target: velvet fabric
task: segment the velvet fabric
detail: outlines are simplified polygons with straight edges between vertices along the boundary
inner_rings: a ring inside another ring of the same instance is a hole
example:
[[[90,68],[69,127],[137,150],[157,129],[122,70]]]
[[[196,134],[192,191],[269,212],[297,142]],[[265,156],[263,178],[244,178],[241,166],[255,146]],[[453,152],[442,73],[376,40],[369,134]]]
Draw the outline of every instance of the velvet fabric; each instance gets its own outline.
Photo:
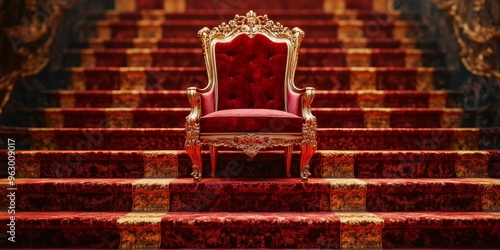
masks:
[[[301,107],[302,107],[301,103],[302,99],[301,100],[302,94],[297,93],[293,92],[290,90],[288,90],[288,112],[296,115],[302,117],[302,112]]]
[[[206,115],[215,111],[215,97],[214,92],[213,90],[206,93],[201,94],[201,100],[202,106],[201,104],[202,110],[202,116]]]
[[[302,129],[303,118],[293,114],[284,111],[269,109],[228,109],[214,112],[202,117],[200,121],[200,129],[203,133],[220,132],[290,132],[301,133]]]
[[[215,46],[217,79],[218,89],[218,105],[217,110],[236,109],[264,109],[285,110],[285,103],[284,99],[285,87],[285,78],[287,55],[287,44],[274,42],[270,40],[264,35],[258,34],[253,38],[249,38],[247,34],[241,34],[232,39],[230,42],[218,43]]]

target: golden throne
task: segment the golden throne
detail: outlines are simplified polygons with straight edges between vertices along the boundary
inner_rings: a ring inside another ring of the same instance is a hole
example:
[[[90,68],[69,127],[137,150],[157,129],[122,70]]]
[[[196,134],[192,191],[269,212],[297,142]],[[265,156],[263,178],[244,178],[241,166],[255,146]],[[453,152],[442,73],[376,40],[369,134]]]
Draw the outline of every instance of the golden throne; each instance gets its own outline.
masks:
[[[191,87],[187,89],[188,98],[191,105],[191,112],[186,118],[186,135],[185,148],[192,162],[192,175],[195,181],[201,181],[202,169],[201,148],[204,144],[209,146],[211,161],[211,175],[215,176],[218,148],[222,146],[241,149],[250,157],[254,157],[259,150],[276,147],[284,147],[286,174],[290,177],[291,158],[294,145],[299,145],[301,149],[300,176],[302,181],[307,181],[309,174],[309,163],[316,149],[316,118],[312,115],[310,106],[314,96],[314,88],[308,87],[301,89],[294,85],[294,75],[297,64],[299,48],[305,32],[298,28],[290,29],[268,19],[267,15],[258,16],[252,10],[244,16],[235,15],[235,19],[211,29],[205,27],[197,33],[201,37],[208,78],[208,85],[202,89]]]

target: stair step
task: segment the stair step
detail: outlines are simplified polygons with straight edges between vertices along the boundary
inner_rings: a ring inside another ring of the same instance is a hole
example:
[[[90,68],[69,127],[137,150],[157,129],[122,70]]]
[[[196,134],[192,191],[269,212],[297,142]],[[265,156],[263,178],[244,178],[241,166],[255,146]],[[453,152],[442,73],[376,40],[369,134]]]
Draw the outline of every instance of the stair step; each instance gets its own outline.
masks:
[[[395,6],[400,6],[399,2],[391,0],[384,0],[354,1],[338,0],[333,3],[329,0],[326,4],[324,1],[296,0],[293,5],[285,1],[245,1],[211,2],[201,2],[194,0],[176,1],[154,0],[129,0],[125,1],[115,1],[115,10],[122,11],[161,10],[168,12],[180,12],[196,10],[197,11],[207,11],[211,12],[215,11],[226,14],[235,12],[243,15],[249,10],[253,10],[262,15],[261,10],[280,10],[286,12],[290,11],[307,10],[313,11],[318,10],[330,11],[337,10],[356,10],[393,11]]]
[[[298,0],[292,5],[288,3],[279,1],[266,2],[258,1],[245,1],[223,2],[200,2],[195,0],[177,1],[153,0],[128,0],[126,1],[115,1],[115,9],[119,11],[131,11],[154,10],[163,10],[168,13],[171,12],[183,12],[187,10],[207,10],[211,12],[216,11],[223,13],[227,11],[231,13],[235,11],[243,15],[249,10],[254,10],[260,13],[260,10],[279,9],[284,11],[305,10],[323,10],[323,1],[312,1]],[[369,3],[362,4],[351,4],[347,5],[352,9],[354,8],[371,9],[375,8]],[[387,10],[389,6],[384,6],[384,4],[378,4],[376,9]],[[385,5],[389,4],[385,2]]]
[[[129,213],[113,212],[19,212],[16,215],[16,235],[24,236],[15,238],[17,247],[102,248],[199,248],[376,248],[408,248],[412,247],[433,248],[496,248],[500,243],[498,235],[500,230],[500,214],[484,212],[416,212],[412,213],[392,212],[360,213],[338,212],[328,212],[308,213],[292,212],[266,213],[260,212],[196,212],[190,213],[170,212],[166,213],[158,212],[135,212]],[[2,225],[10,222],[10,216],[2,211],[0,218]],[[0,240],[0,247],[5,248],[11,247],[11,242]]]
[[[141,202],[137,197],[133,197],[133,184],[137,179],[128,178],[126,179],[120,179],[116,178],[110,179],[101,178],[97,179],[88,179],[74,178],[70,179],[54,178],[16,178],[15,182],[16,192],[15,190],[16,202],[15,206],[17,211],[131,211],[133,203],[135,205]],[[7,210],[8,205],[7,188],[10,182],[6,179],[0,179],[0,186],[6,191],[0,191],[2,194],[2,210]],[[150,194],[160,196],[162,192],[161,186],[162,180],[157,180],[156,190],[150,187]],[[162,198],[168,198],[168,192],[166,197],[162,194]]]
[[[305,184],[298,178],[276,178],[256,179],[232,178],[228,177],[222,178],[205,178],[198,183],[189,178],[170,179],[150,178],[143,179],[67,178],[17,178],[15,182],[16,211],[157,211],[190,212],[206,211],[215,212],[326,212],[331,211],[384,212],[407,211],[500,211],[500,180],[491,178],[449,178],[415,179],[403,178],[380,179],[330,178],[326,179],[311,178]],[[2,210],[8,210],[9,180],[3,178],[0,182],[3,203]]]
[[[500,177],[500,151],[460,151],[426,150],[422,149],[418,151],[353,151],[319,150],[314,154],[310,165],[312,177],[337,178],[453,178]],[[178,178],[189,178],[192,164],[185,150],[163,150],[133,151],[99,150],[90,149],[86,150],[16,151],[16,178]],[[219,155],[216,172],[218,177],[259,178],[279,178],[286,177],[283,151],[262,151],[253,159],[249,158],[241,152],[222,150]],[[299,178],[300,151],[293,152],[291,172],[294,177]],[[203,176],[210,177],[210,158],[208,152],[202,151],[203,165]],[[0,177],[8,177],[7,167],[0,172]],[[7,154],[3,154],[0,158],[7,163]]]
[[[402,108],[439,108],[454,107],[458,108],[463,106],[463,95],[456,91],[395,91],[391,90],[381,91],[354,91],[316,90],[313,107],[371,108],[375,107]],[[144,90],[140,91],[114,90],[81,90],[79,91],[67,90],[44,91],[45,103],[45,107],[59,107],[64,108],[85,107],[108,108],[171,107],[190,107],[189,103],[187,99],[187,92],[183,90]]]
[[[302,183],[295,178],[279,179],[260,179],[256,180],[225,178],[227,179],[207,178],[198,184],[189,179],[177,179],[169,183],[170,200],[171,204],[170,211],[182,211],[186,212],[201,211],[227,211],[233,212],[256,211],[264,212],[289,211],[386,211],[496,211],[500,209],[497,198],[500,194],[500,180],[494,179],[349,179],[311,179],[306,183]]]
[[[308,37],[355,38],[424,38],[426,27],[422,23],[407,21],[391,21],[379,23],[379,22],[356,20],[320,21],[298,20],[284,20],[279,22],[288,27],[300,27]],[[116,22],[104,20],[88,23],[90,37],[98,37],[102,39],[119,38],[133,38],[137,37],[148,38],[179,37],[194,37],[201,28],[206,27],[215,27],[221,24],[221,20],[212,21],[196,20],[188,22],[177,20],[153,21],[149,20],[133,21],[122,21]]]
[[[469,121],[463,117],[471,117],[473,113],[454,108],[312,108],[311,112],[316,116],[318,126],[324,128],[456,128],[469,125]],[[190,113],[190,108],[35,108],[28,115],[36,117],[38,126],[45,127],[65,127],[72,128],[99,127],[122,128],[177,128],[184,127],[186,116]]]
[[[433,128],[429,129],[417,128],[381,128],[377,129],[369,128],[318,128],[317,134],[318,140],[318,149],[343,150],[462,150],[495,149],[500,148],[500,128]],[[3,127],[1,135],[0,148],[6,148],[7,137],[15,140],[17,149],[46,150],[175,150],[184,149],[185,135],[184,128],[40,128],[27,128]]]
[[[419,20],[419,15],[415,13],[402,12],[397,10],[390,11],[356,10],[351,10],[335,11],[332,13],[327,13],[322,10],[299,10],[283,11],[270,9],[268,10],[259,10],[259,15],[266,14],[269,19],[277,21],[288,20],[373,20],[377,21],[402,20]],[[235,16],[225,15],[221,15],[217,11],[201,10],[190,10],[183,13],[166,13],[162,10],[149,9],[136,11],[127,12],[116,10],[109,10],[103,13],[92,13],[86,17],[90,20],[108,20],[113,21],[136,20],[182,20],[188,22],[192,20],[209,20],[228,21],[232,20]]]
[[[345,38],[340,39],[327,37],[321,38],[308,38],[302,41],[301,48],[374,48],[413,49],[413,48],[428,49],[437,48],[435,42],[429,40],[405,38],[398,39],[380,38],[359,38],[355,39]],[[200,39],[196,38],[115,38],[110,40],[98,38],[90,38],[85,42],[75,44],[71,47],[101,49],[137,48],[194,48],[199,49],[201,45]]]
[[[444,55],[442,52],[426,50],[412,49],[311,49],[300,49],[300,59],[297,66],[308,67],[405,67],[409,68],[428,67],[439,67],[444,66]],[[204,61],[202,49],[135,49],[114,49],[96,50],[92,49],[78,50],[68,50],[64,52],[65,58],[63,64],[67,67],[75,67],[80,66],[89,68],[98,67],[195,67],[204,66]]]
[[[8,249],[12,247],[37,248],[96,248],[100,249],[105,248],[119,248],[121,237],[118,221],[125,216],[128,212],[70,212],[62,211],[50,212],[44,211],[26,212],[16,211],[15,230],[15,243],[2,239],[0,242],[0,247],[4,249]],[[3,211],[0,214],[0,220],[2,224],[6,224],[10,223],[10,215]]]
[[[330,90],[430,90],[444,88],[449,82],[450,71],[444,68],[427,68],[421,67],[415,68],[393,67],[298,67],[296,71],[295,82],[297,86],[312,86],[317,89]],[[205,67],[103,67],[89,68],[73,67],[62,70],[62,85],[74,90],[173,90],[186,89],[193,86],[204,87],[207,83],[207,75]]]

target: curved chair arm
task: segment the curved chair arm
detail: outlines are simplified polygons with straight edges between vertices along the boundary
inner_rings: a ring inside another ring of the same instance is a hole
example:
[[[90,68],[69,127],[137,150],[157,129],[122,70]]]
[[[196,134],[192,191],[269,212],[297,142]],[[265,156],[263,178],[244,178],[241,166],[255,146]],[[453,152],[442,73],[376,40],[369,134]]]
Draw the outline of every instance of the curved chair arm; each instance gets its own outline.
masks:
[[[187,93],[188,99],[191,105],[191,110],[190,114],[186,117],[186,127],[188,127],[189,123],[199,123],[200,118],[202,113],[202,109],[200,100],[201,96],[199,89],[195,87],[190,87],[187,89]]]
[[[304,88],[293,88],[293,92],[301,95],[302,97],[302,103],[301,108],[302,116],[307,124],[308,120],[310,122],[316,122],[316,118],[315,117],[311,112],[311,105],[313,101],[315,94],[315,88],[313,87],[306,87]]]
[[[316,137],[316,133],[317,125],[316,118],[311,112],[311,105],[315,95],[315,89],[312,87],[307,87],[304,89],[300,89],[303,91],[301,91],[303,96],[302,109],[302,115],[304,119],[303,132],[303,139],[314,143],[315,145]]]
[[[301,165],[300,175],[303,182],[308,180],[308,178],[311,174],[309,171],[310,167],[309,164],[312,157],[317,148],[316,133],[317,125],[315,116],[311,112],[311,105],[314,98],[315,93],[315,89],[312,87],[307,87],[303,89],[297,89],[297,92],[302,95],[302,116],[304,119],[304,123],[302,129],[302,140],[300,146],[302,151],[301,162],[300,167]]]
[[[315,117],[311,112],[311,105],[315,95],[315,89],[312,87],[307,87],[301,91],[303,96],[302,109],[302,115],[306,122],[309,121],[314,121],[315,123],[316,119]]]

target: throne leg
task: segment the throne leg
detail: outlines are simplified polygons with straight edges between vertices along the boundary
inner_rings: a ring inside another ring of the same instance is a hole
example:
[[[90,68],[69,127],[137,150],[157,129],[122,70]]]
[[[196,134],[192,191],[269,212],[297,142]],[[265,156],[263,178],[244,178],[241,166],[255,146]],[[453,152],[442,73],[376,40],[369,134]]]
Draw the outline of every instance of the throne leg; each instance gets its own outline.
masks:
[[[193,181],[197,182],[201,181],[202,163],[201,152],[201,146],[199,141],[196,141],[185,145],[185,147],[186,151],[190,158],[192,162],[192,171],[191,176],[193,176]]]
[[[218,147],[216,146],[210,145],[209,148],[210,153],[211,169],[211,177],[215,177],[216,173],[216,169],[218,153]]]
[[[301,180],[302,182],[306,182],[311,174],[309,171],[310,167],[309,165],[311,159],[313,155],[316,150],[316,141],[314,140],[303,140],[300,145],[301,149],[301,155],[300,172]]]
[[[284,151],[286,167],[286,174],[289,179],[291,176],[291,164],[293,148],[293,145],[289,145],[291,146],[286,146]]]

